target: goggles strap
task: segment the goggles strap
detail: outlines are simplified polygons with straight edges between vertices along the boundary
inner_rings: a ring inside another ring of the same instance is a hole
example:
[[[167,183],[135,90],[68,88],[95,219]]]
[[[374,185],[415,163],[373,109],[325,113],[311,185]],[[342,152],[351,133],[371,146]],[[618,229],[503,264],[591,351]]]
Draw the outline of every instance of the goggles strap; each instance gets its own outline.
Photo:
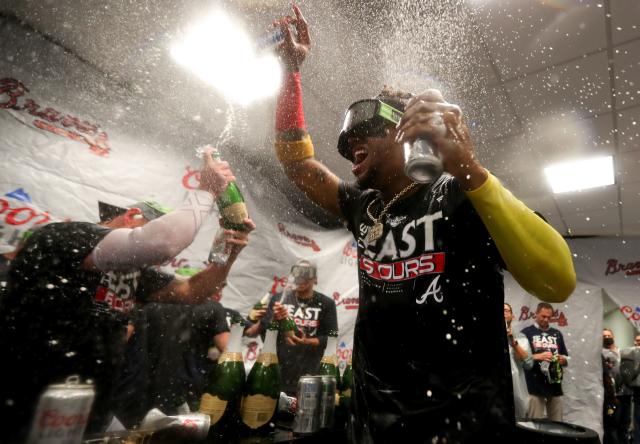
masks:
[[[283,132],[306,129],[302,99],[301,77],[299,72],[286,72],[282,89],[277,101],[275,128],[277,132]]]

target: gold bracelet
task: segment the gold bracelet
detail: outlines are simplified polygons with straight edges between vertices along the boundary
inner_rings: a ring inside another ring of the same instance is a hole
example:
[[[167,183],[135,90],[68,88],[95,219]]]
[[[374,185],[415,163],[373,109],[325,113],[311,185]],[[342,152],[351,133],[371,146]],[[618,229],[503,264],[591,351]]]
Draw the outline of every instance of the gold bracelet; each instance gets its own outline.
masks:
[[[310,136],[306,135],[303,139],[295,141],[285,141],[279,140],[275,142],[276,153],[280,162],[284,164],[294,163],[309,158],[314,157],[314,148]]]

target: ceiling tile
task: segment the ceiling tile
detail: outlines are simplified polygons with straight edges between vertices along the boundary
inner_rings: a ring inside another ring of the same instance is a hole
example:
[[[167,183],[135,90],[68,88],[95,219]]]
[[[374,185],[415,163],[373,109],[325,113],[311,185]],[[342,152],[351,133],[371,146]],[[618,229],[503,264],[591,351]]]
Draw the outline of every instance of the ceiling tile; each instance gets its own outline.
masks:
[[[637,0],[611,0],[612,28],[612,35],[613,43],[616,44],[634,38],[640,37],[640,2]]]
[[[599,211],[582,212],[578,213],[562,214],[563,218],[570,230],[572,235],[616,235],[620,234],[620,224],[619,211],[615,210],[597,210]]]
[[[610,185],[610,186],[595,188],[577,192],[572,192],[555,194],[555,199],[563,215],[575,213],[582,213],[594,211],[617,211],[618,203],[618,189],[617,185]]]
[[[529,171],[523,171],[519,173],[503,173],[498,176],[505,186],[515,195],[520,198],[535,197],[544,196],[550,192],[550,188],[539,169],[531,167]]]
[[[598,6],[598,2],[583,2],[579,0],[567,0],[560,2],[533,2],[529,0],[502,0],[489,2],[471,2],[477,13],[481,28],[485,34],[489,51],[494,54],[496,63],[504,79],[509,79],[550,66],[599,49],[606,48],[604,17],[604,8]]]
[[[563,65],[507,83],[506,87],[510,94],[516,110],[523,119],[535,121],[548,116],[549,112],[560,113],[576,112],[578,118],[583,118],[610,110],[610,93],[607,58],[605,53],[599,53],[580,60]]]
[[[640,59],[637,54],[640,54],[640,40],[629,44],[620,46],[614,49],[614,57],[613,62],[615,71],[616,99],[616,109],[622,109],[631,106],[640,106]]]
[[[625,235],[640,235],[640,182],[635,182],[637,183],[621,186],[621,196],[623,203],[623,212],[622,212],[624,232]]]
[[[503,139],[490,141],[479,145],[476,149],[478,158],[486,168],[498,175],[509,175],[513,173],[517,173],[530,170],[535,162],[534,157],[523,135]]]
[[[618,120],[619,148],[621,152],[639,150],[640,148],[640,106],[638,107],[618,112]]]
[[[621,184],[640,183],[640,148],[639,150],[623,152],[616,156],[618,176],[617,177]]]

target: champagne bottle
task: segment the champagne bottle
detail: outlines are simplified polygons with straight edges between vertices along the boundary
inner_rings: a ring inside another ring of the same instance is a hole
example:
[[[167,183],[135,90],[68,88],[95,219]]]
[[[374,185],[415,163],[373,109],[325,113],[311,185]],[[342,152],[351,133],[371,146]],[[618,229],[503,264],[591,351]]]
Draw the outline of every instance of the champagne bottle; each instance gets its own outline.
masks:
[[[267,292],[260,300],[261,301],[256,302],[252,308],[248,316],[249,320],[253,322],[257,322],[258,320],[255,314],[255,311],[259,310],[263,310],[267,308],[269,304],[270,300],[272,296],[271,292]]]
[[[249,374],[241,407],[241,415],[243,423],[254,431],[270,431],[269,423],[272,419],[275,413],[280,394],[280,370],[276,350],[278,330],[278,325],[277,321],[272,321],[267,329],[264,345]]]
[[[242,353],[242,337],[244,328],[239,316],[232,318],[231,331],[227,348],[218,360],[218,364],[213,373],[208,386],[201,398],[199,411],[208,414],[211,418],[211,426],[210,433],[214,436],[225,435],[228,431],[236,429],[239,421],[238,414],[246,376]]]
[[[350,407],[353,385],[353,379],[352,360],[350,357],[343,373],[341,380],[341,384],[339,385],[340,397],[339,405],[346,410]]]
[[[212,246],[208,257],[209,262],[224,264],[229,259],[230,249],[226,242],[227,237],[225,231],[227,229],[242,231],[246,229],[243,220],[248,217],[248,214],[244,198],[235,182],[230,182],[224,192],[219,195],[216,200],[221,219],[221,224],[214,238]],[[211,154],[214,162],[220,162],[221,158],[218,150],[214,148]]]
[[[339,369],[337,363],[337,356],[336,356],[338,332],[337,330],[331,330],[328,335],[327,344],[322,361],[321,359],[319,374],[322,375],[335,376],[337,386],[340,386],[340,378]]]
[[[225,191],[218,196],[216,201],[222,220],[222,227],[226,229],[239,230],[241,231],[246,229],[243,220],[248,217],[248,214],[243,195],[235,182],[230,182]],[[212,156],[213,160],[217,162],[221,161],[220,153],[215,147]]]
[[[558,355],[554,353],[550,366],[549,371],[550,379],[549,377],[551,383],[558,383],[558,384],[562,383],[563,371]]]

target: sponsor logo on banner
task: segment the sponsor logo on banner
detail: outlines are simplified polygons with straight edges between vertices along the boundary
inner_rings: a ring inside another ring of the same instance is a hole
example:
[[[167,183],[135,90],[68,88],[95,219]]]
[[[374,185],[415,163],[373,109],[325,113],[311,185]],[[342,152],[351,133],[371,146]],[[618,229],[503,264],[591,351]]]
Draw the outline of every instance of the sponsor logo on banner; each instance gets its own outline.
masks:
[[[352,355],[352,348],[348,348],[346,343],[344,341],[340,341],[337,350],[337,356],[341,373],[344,371],[348,362]]]
[[[321,249],[314,240],[304,235],[301,235],[289,232],[283,223],[278,223],[277,226],[280,233],[288,238],[292,240],[297,244],[306,247],[311,248],[315,252],[319,252]]]
[[[4,197],[0,197],[0,252],[5,253],[14,251],[25,233],[35,227],[60,220],[52,217],[49,213],[38,208],[22,199],[19,200],[14,197],[8,197],[16,192],[14,191]],[[20,190],[25,194],[24,190]]]
[[[111,149],[106,132],[97,125],[87,121],[59,111],[51,107],[44,107],[25,95],[30,91],[22,82],[12,78],[1,78],[0,83],[0,109],[6,109],[18,112],[22,115],[30,115],[36,118],[30,123],[35,127],[69,139],[75,141],[87,144],[91,153],[107,158]]]
[[[336,307],[343,306],[347,310],[351,310],[355,309],[357,310],[359,306],[359,297],[345,297],[341,296],[339,292],[334,292],[332,295],[336,305]]]
[[[633,307],[628,305],[620,306],[620,311],[626,319],[632,323],[636,328],[636,329],[640,329],[640,306]]]
[[[616,274],[623,271],[625,276],[640,275],[640,261],[625,263],[621,263],[616,259],[609,259],[607,262],[607,268],[606,266],[605,276]]]
[[[568,319],[564,312],[555,309],[549,322],[550,324],[555,323],[560,327],[564,327],[568,326]],[[526,321],[535,318],[535,308],[531,308],[525,305],[521,307],[521,311],[518,320],[521,321]]]
[[[346,243],[342,251],[341,263],[356,267],[357,263],[357,242],[354,240],[350,240],[346,242]]]

